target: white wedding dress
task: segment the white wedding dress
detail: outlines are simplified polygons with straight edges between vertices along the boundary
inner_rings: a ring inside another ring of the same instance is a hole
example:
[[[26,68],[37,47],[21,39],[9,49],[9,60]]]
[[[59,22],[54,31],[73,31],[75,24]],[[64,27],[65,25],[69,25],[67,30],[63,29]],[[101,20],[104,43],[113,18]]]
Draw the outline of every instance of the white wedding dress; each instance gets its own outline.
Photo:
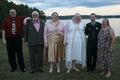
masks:
[[[65,34],[65,43],[67,44],[66,47],[65,53],[66,55],[66,66],[67,68],[70,67],[72,68],[72,60],[75,60],[77,64],[78,63],[81,64],[84,68],[86,65],[86,38],[84,32],[85,25],[81,22],[79,23],[81,24],[76,24],[72,21],[71,21],[67,24]]]

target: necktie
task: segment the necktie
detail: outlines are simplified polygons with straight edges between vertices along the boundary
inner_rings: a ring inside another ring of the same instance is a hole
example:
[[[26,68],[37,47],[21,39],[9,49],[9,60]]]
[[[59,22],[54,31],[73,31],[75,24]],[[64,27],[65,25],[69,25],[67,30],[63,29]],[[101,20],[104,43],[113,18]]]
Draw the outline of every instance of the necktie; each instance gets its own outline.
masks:
[[[93,22],[90,24],[93,26],[95,26],[95,23]]]

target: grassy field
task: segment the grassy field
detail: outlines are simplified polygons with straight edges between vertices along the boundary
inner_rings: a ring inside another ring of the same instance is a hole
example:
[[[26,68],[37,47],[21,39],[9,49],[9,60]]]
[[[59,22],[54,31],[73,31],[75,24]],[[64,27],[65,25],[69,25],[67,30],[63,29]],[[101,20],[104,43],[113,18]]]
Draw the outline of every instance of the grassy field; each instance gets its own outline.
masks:
[[[31,74],[29,71],[29,57],[27,48],[26,47],[28,46],[23,45],[24,52],[24,56],[27,72],[23,73],[20,73],[22,72],[18,70],[15,72],[11,73],[10,70],[8,63],[8,60],[5,46],[2,44],[2,40],[0,40],[0,80],[119,80],[120,78],[120,38],[117,38],[116,41],[114,51],[113,69],[113,75],[109,78],[107,78],[98,74],[101,72],[98,70],[97,69],[97,73],[88,73],[84,71],[86,70],[81,69],[81,67],[79,65],[77,66],[80,70],[80,72],[73,71],[69,74],[66,74],[66,69],[64,63],[62,65],[61,73],[56,73],[56,71],[53,73],[52,74],[48,73],[49,66],[47,62],[44,66],[44,71],[45,71],[44,73],[40,73],[38,72],[34,74]],[[56,70],[55,68],[54,70]]]

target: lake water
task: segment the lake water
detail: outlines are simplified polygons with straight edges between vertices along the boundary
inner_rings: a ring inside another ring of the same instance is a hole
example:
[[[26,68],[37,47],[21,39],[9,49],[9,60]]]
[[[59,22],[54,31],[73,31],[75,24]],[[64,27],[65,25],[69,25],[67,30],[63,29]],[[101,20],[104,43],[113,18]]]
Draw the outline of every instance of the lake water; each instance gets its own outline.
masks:
[[[110,25],[113,29],[115,33],[116,36],[120,36],[120,18],[111,18],[110,20],[109,18]],[[82,19],[82,23],[83,22],[86,24],[90,22],[90,20],[88,19]],[[60,20],[66,25],[67,22],[71,20]],[[102,20],[103,19],[97,19],[96,21],[100,22],[101,24]]]

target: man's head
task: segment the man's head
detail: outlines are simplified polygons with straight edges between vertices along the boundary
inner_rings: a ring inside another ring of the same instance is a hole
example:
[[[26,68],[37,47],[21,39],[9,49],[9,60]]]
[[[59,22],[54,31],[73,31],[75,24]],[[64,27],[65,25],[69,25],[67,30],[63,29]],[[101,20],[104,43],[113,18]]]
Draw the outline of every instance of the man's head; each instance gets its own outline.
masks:
[[[36,20],[39,18],[39,12],[37,11],[33,11],[32,13],[32,17],[35,21]]]
[[[9,15],[12,17],[16,17],[16,10],[14,9],[10,9],[9,11]]]
[[[90,18],[93,23],[96,19],[96,15],[97,14],[94,13],[90,14]]]

